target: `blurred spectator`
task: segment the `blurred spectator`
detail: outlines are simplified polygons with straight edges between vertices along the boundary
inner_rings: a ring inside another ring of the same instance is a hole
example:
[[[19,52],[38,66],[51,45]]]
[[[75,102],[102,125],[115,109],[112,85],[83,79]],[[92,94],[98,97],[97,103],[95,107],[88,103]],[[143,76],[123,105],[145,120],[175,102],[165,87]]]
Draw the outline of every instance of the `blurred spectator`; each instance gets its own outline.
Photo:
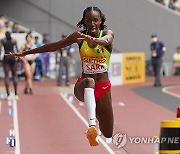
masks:
[[[160,3],[160,4],[165,6],[165,4],[164,0],[154,0],[159,3]]]
[[[5,27],[6,17],[5,19],[4,15],[0,15],[0,33],[5,33],[6,32]]]
[[[180,12],[180,0],[175,0],[174,5],[176,9],[176,10]]]
[[[19,24],[16,22],[14,22],[12,28],[12,33],[19,33],[20,29],[19,31]]]
[[[9,32],[12,32],[12,28],[10,23],[11,22],[7,20],[5,23],[5,30]]]
[[[72,52],[74,52],[74,48],[72,46],[69,46],[62,48],[59,50],[60,54],[60,60],[56,60],[59,61],[59,68],[57,80],[57,85],[60,86],[62,85],[62,79],[64,75],[65,77],[66,86],[69,86],[70,85],[69,76],[70,61],[72,57]],[[62,34],[62,39],[63,39],[67,36],[64,34]]]
[[[179,11],[180,13],[180,0],[154,0],[157,2],[169,8],[170,9],[171,9],[175,11]]]
[[[14,22],[12,26],[12,33],[23,33],[26,32],[19,27],[19,23],[15,22]]]
[[[50,53],[48,52],[44,53],[43,53],[44,67],[44,72],[45,76],[48,76],[49,70],[49,63],[50,65],[49,61],[50,57]],[[50,43],[49,39],[49,35],[47,34],[43,34],[43,43],[42,41],[43,45],[46,44]]]
[[[4,79],[6,89],[7,97],[7,99],[10,99],[9,82],[9,74],[11,70],[11,73],[13,82],[15,97],[17,100],[18,98],[17,89],[18,85],[17,80],[17,73],[16,75],[17,69],[17,59],[15,57],[5,56],[4,55],[3,62],[3,66],[5,77],[5,81]],[[13,52],[18,52],[18,49],[16,40],[11,38],[11,33],[7,31],[5,34],[6,37],[5,38],[1,40],[1,44],[3,47],[6,55],[7,54],[10,52],[15,53]]]
[[[168,9],[169,8],[173,10],[175,10],[176,9],[175,4],[175,0],[170,0],[168,5]]]
[[[180,74],[180,46],[178,47],[177,48],[176,53],[173,54],[173,74],[176,75]]]
[[[158,87],[161,86],[160,76],[160,72],[163,60],[163,58],[162,60],[164,54],[166,50],[166,48],[162,42],[158,40],[157,34],[152,34],[151,39],[152,37],[152,43],[150,44],[150,48],[152,55],[151,57],[152,63],[154,74],[155,79],[154,83],[154,87]]]
[[[37,48],[41,46],[42,46],[42,44],[39,40],[39,38],[40,37],[36,36],[34,38],[34,44],[35,44]]]
[[[40,80],[43,75],[43,57],[42,53],[39,53],[36,59],[35,60],[36,65],[35,69],[34,78],[36,80]],[[43,46],[41,45],[43,44],[39,41],[39,37],[37,36],[35,36],[35,42],[34,42],[36,46],[37,47]]]
[[[30,94],[34,93],[32,91],[32,81],[35,69],[35,64],[36,66],[35,60],[38,55],[39,54],[32,54],[28,55],[24,56],[26,57],[21,57],[21,59],[23,62],[24,69],[25,71],[26,79],[26,83],[24,91],[25,94]],[[32,37],[31,33],[28,33],[26,36],[26,42],[21,46],[20,51],[21,52],[35,48],[36,48],[35,44],[32,41]]]

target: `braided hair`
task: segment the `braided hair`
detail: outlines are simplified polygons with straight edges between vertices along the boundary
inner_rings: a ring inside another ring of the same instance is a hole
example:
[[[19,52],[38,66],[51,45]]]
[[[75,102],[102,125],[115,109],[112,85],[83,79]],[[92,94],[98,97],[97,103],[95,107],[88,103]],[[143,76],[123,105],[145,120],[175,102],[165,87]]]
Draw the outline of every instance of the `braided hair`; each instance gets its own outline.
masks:
[[[79,28],[83,28],[84,31],[87,31],[87,28],[85,22],[85,16],[88,11],[95,11],[99,12],[101,19],[102,23],[101,21],[100,28],[100,30],[103,30],[108,27],[104,24],[106,20],[106,17],[105,16],[98,7],[94,7],[90,6],[91,7],[88,7],[84,10],[82,19],[80,20],[76,26]]]

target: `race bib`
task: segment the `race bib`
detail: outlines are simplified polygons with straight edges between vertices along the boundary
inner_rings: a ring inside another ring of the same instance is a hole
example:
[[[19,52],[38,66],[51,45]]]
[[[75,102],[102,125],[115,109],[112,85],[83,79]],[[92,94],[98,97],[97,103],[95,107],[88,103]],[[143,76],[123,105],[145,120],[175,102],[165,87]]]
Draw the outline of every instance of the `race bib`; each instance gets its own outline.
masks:
[[[67,56],[67,50],[63,50],[62,52],[62,56],[65,57]]]
[[[105,64],[98,64],[88,63],[84,63],[83,66],[83,72],[86,74],[93,74],[107,72],[107,65]]]
[[[83,62],[82,60],[83,64],[83,72],[86,74],[93,74],[107,72],[107,66],[106,61],[107,63],[106,57],[83,57]]]

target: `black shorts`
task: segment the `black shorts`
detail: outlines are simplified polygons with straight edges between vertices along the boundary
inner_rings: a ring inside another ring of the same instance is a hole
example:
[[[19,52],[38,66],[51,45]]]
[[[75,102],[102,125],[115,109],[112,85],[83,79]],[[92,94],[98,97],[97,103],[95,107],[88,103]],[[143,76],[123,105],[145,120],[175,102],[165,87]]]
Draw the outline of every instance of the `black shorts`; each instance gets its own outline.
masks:
[[[3,64],[10,65],[14,65],[17,61],[18,60],[14,57],[9,57],[5,56],[3,60]]]
[[[36,61],[32,60],[27,60],[30,66],[31,65]]]

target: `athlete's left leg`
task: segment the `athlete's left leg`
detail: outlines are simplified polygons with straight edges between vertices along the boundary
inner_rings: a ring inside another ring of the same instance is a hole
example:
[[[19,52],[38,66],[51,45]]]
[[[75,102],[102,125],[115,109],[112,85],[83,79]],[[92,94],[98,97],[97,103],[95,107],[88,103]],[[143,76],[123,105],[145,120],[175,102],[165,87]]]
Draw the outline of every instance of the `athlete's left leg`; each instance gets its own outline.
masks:
[[[86,134],[86,136],[88,139],[91,146],[95,146],[99,145],[99,142],[97,138],[98,134],[96,127],[96,109],[96,105],[94,93],[95,83],[94,79],[90,78],[85,78],[80,81],[78,81],[75,85],[74,89],[74,93],[77,99],[84,102],[87,114],[89,126],[89,128]]]
[[[27,60],[25,60],[23,61],[24,67],[26,78],[26,84],[24,92],[26,94],[32,94],[32,91],[29,90],[32,89],[32,74],[31,67]]]
[[[96,106],[96,115],[99,122],[99,126],[102,133],[106,138],[108,138],[112,137],[113,133],[114,120],[113,113],[112,104],[111,95],[111,91],[109,91],[106,93],[97,101]]]
[[[17,81],[18,83],[17,78],[17,73],[16,75],[17,69],[17,63],[13,63],[10,67],[11,67],[12,77],[13,83],[15,94],[16,99],[18,99],[17,90],[17,83],[18,85]]]
[[[9,86],[9,75],[10,67],[8,63],[7,65],[4,61],[3,66],[3,68],[5,77],[4,81],[7,95],[7,99],[9,95],[10,95]]]

